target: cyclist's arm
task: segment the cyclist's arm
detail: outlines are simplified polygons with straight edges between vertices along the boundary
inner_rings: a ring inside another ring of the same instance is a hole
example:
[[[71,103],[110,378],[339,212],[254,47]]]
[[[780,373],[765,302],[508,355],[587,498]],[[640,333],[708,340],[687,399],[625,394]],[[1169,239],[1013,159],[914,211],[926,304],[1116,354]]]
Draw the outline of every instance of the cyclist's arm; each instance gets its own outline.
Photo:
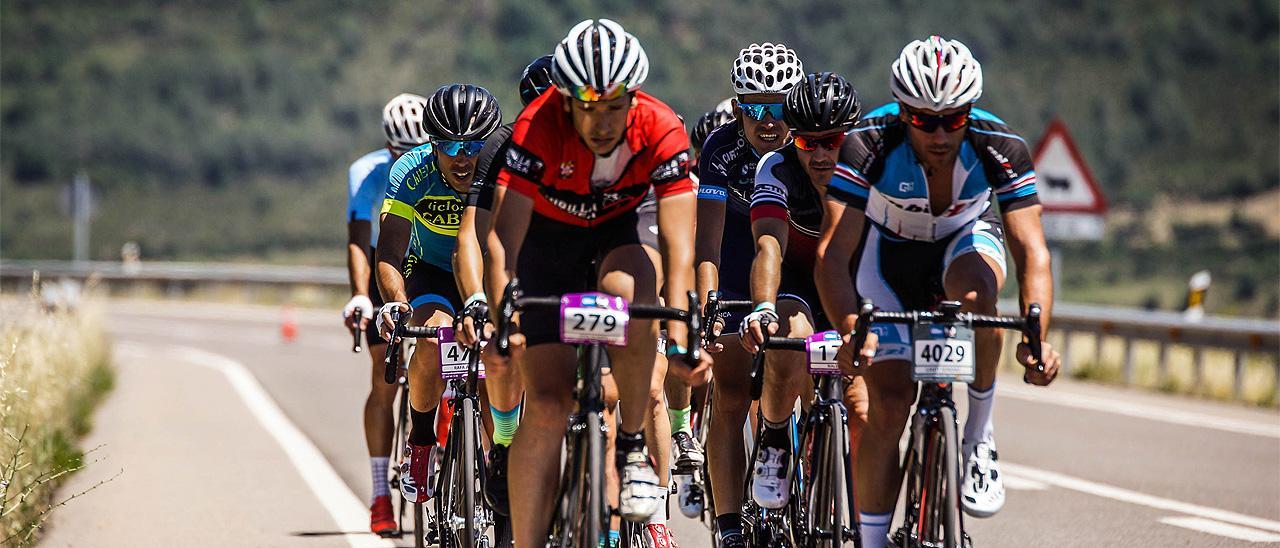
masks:
[[[480,238],[486,237],[489,229],[489,211],[476,207],[465,207],[457,236],[457,243],[453,259],[455,278],[461,296],[466,299],[475,294],[484,292],[483,279],[484,266],[483,247]]]
[[[495,190],[493,221],[487,235],[486,276],[489,295],[500,296],[511,278],[515,276],[520,250],[530,223],[534,203],[533,198],[499,185]],[[500,307],[491,307],[494,323],[499,322]]]
[[[411,221],[393,214],[383,213],[381,216],[379,236],[376,253],[376,270],[379,290],[385,302],[408,302],[401,268],[409,242],[411,229]]]
[[[1020,306],[1024,314],[1029,303],[1039,303],[1042,308],[1041,318],[1042,338],[1046,332],[1050,322],[1053,302],[1053,283],[1051,267],[1051,257],[1046,244],[1041,221],[1041,206],[1037,204],[1012,210],[1004,214],[1003,218],[1008,238],[1008,247],[1017,267],[1017,275],[1020,292]]]
[[[347,254],[349,281],[352,295],[369,295],[370,263],[367,250],[367,244],[371,237],[371,222],[367,220],[353,220],[347,224],[348,234]]]
[[[851,333],[854,329],[857,317],[858,305],[851,265],[856,249],[865,229],[865,214],[863,210],[829,198],[824,201],[824,213],[821,236],[816,249],[815,281],[824,310],[837,330],[843,335]]]
[[[697,200],[695,255],[696,277],[696,291],[699,299],[705,299],[709,291],[715,291],[718,287],[721,246],[727,202],[703,199]]]
[[[695,286],[693,266],[695,241],[695,226],[689,223],[688,219],[694,216],[698,201],[692,192],[679,192],[659,198],[657,215],[660,249],[663,263],[664,283],[663,291],[666,306],[683,309],[689,306],[687,292]],[[686,324],[678,322],[669,322],[667,326],[669,339],[687,349],[691,343]]]
[[[760,217],[752,221],[752,230],[756,245],[756,252],[752,262],[750,277],[750,287],[753,303],[758,306],[763,303],[776,304],[777,290],[781,281],[781,266],[787,243],[788,230],[787,221],[774,217]]]

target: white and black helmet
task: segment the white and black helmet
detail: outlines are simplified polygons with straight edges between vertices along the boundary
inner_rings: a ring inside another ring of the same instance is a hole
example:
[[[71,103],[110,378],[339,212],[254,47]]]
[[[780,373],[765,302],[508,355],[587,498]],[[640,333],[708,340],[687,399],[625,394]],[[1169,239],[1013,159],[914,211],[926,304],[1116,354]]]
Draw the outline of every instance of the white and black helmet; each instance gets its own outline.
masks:
[[[424,113],[426,109],[426,99],[416,94],[402,93],[389,101],[385,106],[383,112],[383,127],[386,138],[387,144],[398,152],[403,153],[427,142],[428,138],[422,127]]]
[[[982,94],[982,67],[965,45],[957,40],[947,40],[935,35],[923,40],[917,40],[905,46],[899,57],[892,65],[891,91],[897,100],[912,108],[940,111],[962,106],[976,101]]]
[[[502,115],[496,98],[485,88],[469,84],[453,84],[440,87],[426,102],[426,112],[423,122],[424,129],[431,138],[440,140],[461,141],[483,140],[501,125]]]
[[[767,43],[761,44],[753,44],[741,50],[733,63],[732,76],[734,91],[738,95],[762,93],[785,93],[804,77],[803,64],[793,50],[782,44]]]
[[[611,100],[638,89],[643,85],[649,70],[647,55],[638,40],[617,23],[608,19],[588,20],[576,24],[556,47],[553,54],[552,80],[561,93],[583,101]]]

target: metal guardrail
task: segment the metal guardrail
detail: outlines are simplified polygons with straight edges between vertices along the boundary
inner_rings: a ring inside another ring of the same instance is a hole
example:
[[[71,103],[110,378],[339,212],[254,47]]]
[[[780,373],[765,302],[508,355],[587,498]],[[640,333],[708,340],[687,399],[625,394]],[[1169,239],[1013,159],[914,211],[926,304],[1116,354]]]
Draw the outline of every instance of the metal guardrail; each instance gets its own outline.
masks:
[[[1069,340],[1076,332],[1094,335],[1095,362],[1100,362],[1103,337],[1116,337],[1123,341],[1123,373],[1126,384],[1134,383],[1134,341],[1149,341],[1158,344],[1158,382],[1163,382],[1167,373],[1165,356],[1170,345],[1186,345],[1194,352],[1194,385],[1203,377],[1205,349],[1220,349],[1233,353],[1235,369],[1233,382],[1234,394],[1238,399],[1243,393],[1247,358],[1251,353],[1271,356],[1276,366],[1276,401],[1280,403],[1280,321],[1210,316],[1195,321],[1189,320],[1178,313],[1096,305],[1056,303],[1052,311],[1052,330]],[[217,283],[259,285],[306,285],[346,287],[348,283],[346,269],[339,267],[321,267],[211,263],[145,262],[127,266],[118,262],[90,262],[1,260],[0,279],[7,282],[30,280],[33,272],[39,271],[44,278],[86,279],[92,276],[112,282],[193,283]],[[1065,366],[1069,366],[1068,355],[1072,345],[1061,347]],[[1001,309],[1014,309],[1013,303],[1002,303]]]

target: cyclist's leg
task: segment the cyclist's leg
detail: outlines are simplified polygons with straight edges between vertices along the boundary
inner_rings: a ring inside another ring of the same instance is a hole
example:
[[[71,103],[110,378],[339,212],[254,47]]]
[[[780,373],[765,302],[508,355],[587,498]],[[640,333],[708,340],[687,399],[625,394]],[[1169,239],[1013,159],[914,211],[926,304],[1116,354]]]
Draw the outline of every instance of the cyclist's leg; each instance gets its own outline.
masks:
[[[408,374],[411,425],[408,440],[407,460],[401,462],[402,476],[401,489],[406,499],[415,502],[424,502],[434,494],[435,463],[439,460],[439,451],[437,447],[436,416],[445,385],[440,376],[438,345],[432,340],[424,338],[418,340],[416,349],[410,359]],[[415,299],[411,304],[416,307],[410,324],[432,326],[449,325],[453,322],[449,305],[436,295],[427,295]]]
[[[394,424],[393,419],[393,411],[397,385],[386,383],[384,379],[384,363],[387,346],[384,340],[381,344],[374,345],[370,344],[367,348],[372,363],[370,381],[370,391],[364,406],[364,428],[368,453],[371,458],[387,458],[391,453]],[[383,479],[385,484],[385,463],[384,461]]]
[[[530,346],[515,358],[525,384],[524,418],[510,448],[510,459],[521,472],[508,476],[511,519],[516,546],[540,546],[544,544],[557,490],[561,460],[561,448],[569,414],[573,409],[572,393],[576,378],[576,357],[572,348],[558,343],[551,343],[549,339]]]
[[[761,404],[765,425],[760,442],[761,448],[753,464],[752,494],[756,503],[765,508],[782,508],[790,497],[790,456],[792,443],[789,420],[793,412],[797,398],[810,387],[811,379],[807,372],[803,353],[786,351],[766,352],[765,375]],[[780,296],[777,302],[779,325],[776,337],[806,337],[814,332],[805,302],[792,296]]]
[[[667,405],[664,399],[663,388],[669,365],[665,356],[655,354],[645,419],[646,445],[654,458],[655,470],[659,478],[659,485],[665,489],[670,487],[669,481],[672,449],[671,442],[671,427],[667,412]]]
[[[715,386],[712,392],[711,420],[707,437],[707,454],[716,516],[737,516],[741,509],[747,460],[742,431],[751,404],[750,393],[751,358],[739,342],[736,334],[721,336],[717,341],[725,349],[714,356],[713,371]],[[724,328],[726,333],[736,333],[737,323],[732,322]]]

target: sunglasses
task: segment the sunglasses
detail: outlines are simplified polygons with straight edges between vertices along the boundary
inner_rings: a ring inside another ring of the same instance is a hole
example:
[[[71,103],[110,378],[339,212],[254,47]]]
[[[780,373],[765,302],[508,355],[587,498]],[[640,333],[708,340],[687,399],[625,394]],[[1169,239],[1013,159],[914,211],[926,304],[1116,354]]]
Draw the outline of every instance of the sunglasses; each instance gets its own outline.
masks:
[[[933,133],[940,125],[947,132],[954,132],[966,126],[969,122],[970,110],[965,110],[946,115],[931,115],[908,109],[906,113],[907,122],[913,127],[928,133]]]
[[[471,141],[464,141],[442,140],[435,142],[436,149],[442,153],[451,157],[455,157],[461,154],[469,157],[477,155],[483,147],[485,141],[481,140]]]
[[[797,134],[793,134],[793,141],[796,147],[802,150],[809,151],[816,151],[820,147],[827,150],[836,150],[840,148],[845,140],[846,134],[842,132],[820,137],[809,137]]]
[[[773,117],[774,120],[783,120],[783,104],[779,103],[739,103],[739,107],[741,108],[745,115],[757,121],[761,121],[765,119],[766,114]]]
[[[616,99],[622,96],[627,90],[627,82],[619,82],[602,92],[591,86],[577,86],[568,90],[570,96],[577,100],[585,102],[608,101]]]

